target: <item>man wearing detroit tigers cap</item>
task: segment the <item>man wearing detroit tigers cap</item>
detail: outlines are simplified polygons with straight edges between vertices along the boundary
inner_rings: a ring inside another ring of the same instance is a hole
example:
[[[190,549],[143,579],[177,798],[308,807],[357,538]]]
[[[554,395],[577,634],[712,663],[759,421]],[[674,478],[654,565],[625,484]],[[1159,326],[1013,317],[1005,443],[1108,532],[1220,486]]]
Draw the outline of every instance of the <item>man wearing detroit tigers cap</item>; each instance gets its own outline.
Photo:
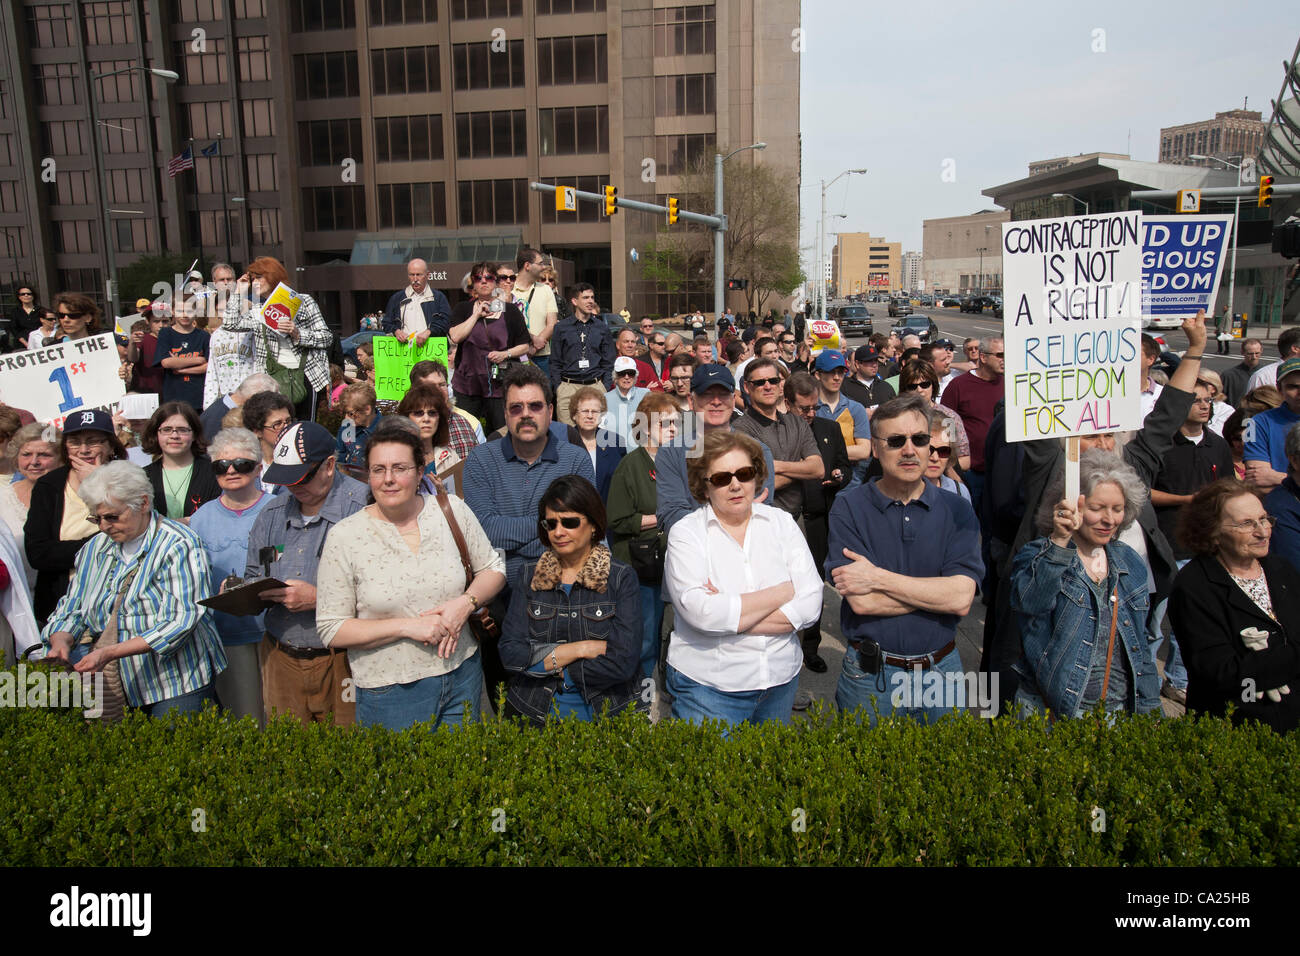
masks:
[[[355,705],[343,682],[350,677],[346,653],[328,650],[319,639],[316,624],[316,575],[326,536],[333,526],[366,505],[368,486],[346,476],[336,467],[335,440],[325,428],[312,422],[290,424],[276,445],[263,479],[268,483],[288,486],[289,494],[275,497],[258,516],[249,537],[245,579],[253,579],[270,574],[288,586],[261,592],[269,604],[265,617],[266,632],[261,648],[264,701],[268,718],[279,712],[291,713],[305,723],[323,722],[332,714],[335,725],[352,725],[355,720]]]

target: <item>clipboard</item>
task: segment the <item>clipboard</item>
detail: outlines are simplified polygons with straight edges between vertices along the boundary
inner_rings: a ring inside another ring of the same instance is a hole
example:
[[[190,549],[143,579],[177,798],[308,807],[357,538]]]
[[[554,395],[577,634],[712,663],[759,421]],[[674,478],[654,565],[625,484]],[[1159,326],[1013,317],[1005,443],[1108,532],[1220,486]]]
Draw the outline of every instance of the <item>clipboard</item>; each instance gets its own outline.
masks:
[[[236,586],[214,596],[198,601],[200,605],[235,616],[251,616],[264,612],[269,603],[260,597],[261,593],[270,589],[287,587],[287,583],[273,578],[263,578]]]

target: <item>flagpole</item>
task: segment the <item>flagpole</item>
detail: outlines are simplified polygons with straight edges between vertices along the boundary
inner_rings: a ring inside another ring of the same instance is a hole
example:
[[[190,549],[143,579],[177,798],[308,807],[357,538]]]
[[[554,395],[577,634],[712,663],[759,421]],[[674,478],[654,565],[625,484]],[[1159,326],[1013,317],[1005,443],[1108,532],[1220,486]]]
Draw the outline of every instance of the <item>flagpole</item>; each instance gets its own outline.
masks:
[[[217,155],[221,170],[221,185],[226,244],[226,262],[231,263],[232,257],[230,239],[230,220],[227,197],[224,167],[224,154],[220,147],[222,136],[219,134],[216,140],[217,148]]]
[[[201,264],[203,259],[202,220],[202,214],[199,205],[199,194],[197,188],[197,174],[195,170],[195,187],[194,194],[196,210],[196,216],[198,227],[197,231],[198,253],[198,257]],[[188,141],[191,154],[191,159],[193,159],[193,148],[195,141],[191,136]]]

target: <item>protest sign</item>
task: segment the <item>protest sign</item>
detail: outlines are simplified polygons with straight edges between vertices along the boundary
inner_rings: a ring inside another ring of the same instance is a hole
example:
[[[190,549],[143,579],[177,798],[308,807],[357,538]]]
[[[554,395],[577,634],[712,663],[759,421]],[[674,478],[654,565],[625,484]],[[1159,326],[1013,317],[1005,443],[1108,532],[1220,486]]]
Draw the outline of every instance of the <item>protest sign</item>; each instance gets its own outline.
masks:
[[[376,395],[378,399],[400,401],[410,388],[410,371],[419,361],[432,360],[447,364],[447,339],[443,337],[431,337],[422,345],[413,345],[413,338],[406,343],[399,342],[394,336],[377,336],[371,340],[375,370]]]
[[[837,323],[831,320],[813,319],[808,324],[808,331],[812,341],[812,350],[815,355],[824,349],[840,349],[843,340]]]
[[[1213,301],[1219,286],[1232,219],[1230,215],[1180,216],[1143,216],[1142,221],[1142,316],[1180,318],[1196,315],[1199,309],[1211,314]]]
[[[1019,441],[1132,429],[1140,427],[1140,392],[1141,218],[1138,212],[1005,223],[1002,235],[1005,298],[1004,331],[1007,441]]]
[[[16,352],[0,356],[0,402],[30,411],[38,422],[51,422],[62,428],[65,416],[81,410],[95,408],[107,410],[123,396],[125,388],[119,373],[121,362],[112,333],[104,333],[37,349]]]
[[[264,303],[260,315],[264,324],[273,331],[280,332],[280,323],[287,318],[295,320],[301,304],[301,298],[291,289],[283,283],[279,283]]]

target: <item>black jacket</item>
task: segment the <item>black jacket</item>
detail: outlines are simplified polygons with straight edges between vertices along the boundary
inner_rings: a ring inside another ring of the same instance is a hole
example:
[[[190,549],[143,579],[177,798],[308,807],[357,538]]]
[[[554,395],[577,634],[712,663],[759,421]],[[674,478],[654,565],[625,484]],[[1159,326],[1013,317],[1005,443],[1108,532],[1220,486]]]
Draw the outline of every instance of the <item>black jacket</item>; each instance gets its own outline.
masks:
[[[852,465],[848,457],[842,433],[837,423],[824,418],[815,418],[809,423],[824,464],[824,479],[807,479],[803,481],[803,513],[806,518],[818,518],[827,515],[837,494],[852,477]],[[831,472],[838,468],[841,473],[839,483],[823,486],[822,480],[831,480]]]
[[[205,455],[199,455],[194,457],[194,464],[185,499],[183,517],[188,518],[203,504],[220,496],[221,490],[212,469],[211,459]],[[154,508],[159,515],[167,516],[162,462],[160,458],[144,468],[154,490]]]
[[[1193,558],[1177,575],[1169,601],[1169,613],[1189,676],[1187,709],[1222,716],[1229,701],[1235,705],[1233,722],[1256,719],[1283,733],[1300,725],[1300,575],[1283,559],[1270,555],[1261,560],[1276,621],[1269,618],[1236,584],[1216,557],[1203,555]],[[1268,647],[1261,651],[1248,650],[1239,633],[1250,626],[1269,632]],[[1288,684],[1292,690],[1275,703],[1267,699],[1264,692]]]
[[[1173,436],[1173,447],[1163,456],[1161,469],[1151,488],[1177,495],[1192,494],[1218,479],[1234,475],[1232,453],[1227,441],[1205,426],[1200,443],[1194,443],[1179,431]],[[1192,557],[1192,553],[1179,545],[1175,535],[1178,518],[1183,505],[1154,506],[1160,528],[1173,547],[1176,558],[1185,559]]]
[[[446,297],[441,291],[434,289],[432,298],[421,302],[421,309],[428,329],[433,337],[447,337],[451,322],[451,307]],[[401,313],[404,303],[410,299],[404,288],[393,294],[387,304],[381,324],[383,334],[392,335],[401,327],[402,321]]]
[[[84,538],[70,541],[60,541],[59,534],[64,514],[65,489],[71,469],[65,466],[41,476],[32,488],[31,501],[24,532],[24,544],[29,563],[38,573],[33,595],[34,611],[38,621],[43,623],[53,612],[61,596],[65,593],[76,556],[84,543],[97,533],[95,526],[86,521]]]

